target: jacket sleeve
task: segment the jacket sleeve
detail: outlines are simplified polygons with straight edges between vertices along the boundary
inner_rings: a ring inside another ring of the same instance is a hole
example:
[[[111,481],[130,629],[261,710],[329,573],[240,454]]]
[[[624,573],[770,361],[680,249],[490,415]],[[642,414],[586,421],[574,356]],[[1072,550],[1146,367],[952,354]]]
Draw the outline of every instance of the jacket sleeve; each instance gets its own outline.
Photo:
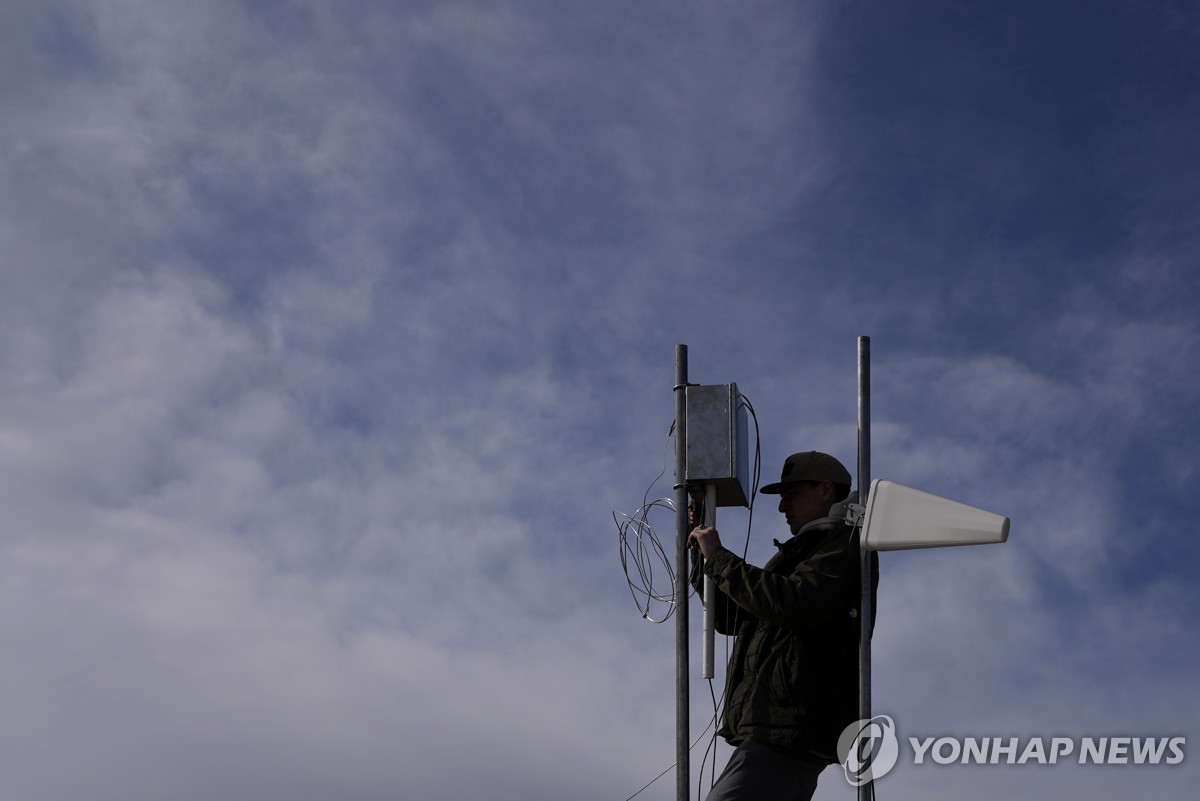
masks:
[[[711,554],[704,564],[704,572],[713,577],[719,590],[734,605],[757,618],[786,629],[805,630],[822,625],[855,604],[858,587],[856,563],[848,539],[850,530],[844,529],[829,537],[810,557],[801,561],[787,573],[778,573],[751,565],[724,547]]]
[[[714,593],[714,606],[713,613],[714,627],[717,632],[724,635],[735,635],[739,624],[746,619],[747,613],[736,604],[731,602],[728,597],[720,588],[719,583],[715,582]],[[703,579],[707,572],[706,568],[707,560],[697,555],[690,577],[692,585],[703,603]]]

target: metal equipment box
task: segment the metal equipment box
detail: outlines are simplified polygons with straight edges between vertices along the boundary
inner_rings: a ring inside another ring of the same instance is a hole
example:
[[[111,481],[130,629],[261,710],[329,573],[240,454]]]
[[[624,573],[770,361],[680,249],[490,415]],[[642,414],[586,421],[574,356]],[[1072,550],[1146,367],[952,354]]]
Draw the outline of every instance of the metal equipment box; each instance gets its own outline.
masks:
[[[746,406],[741,403],[736,384],[718,385],[690,385],[686,387],[686,484],[716,484],[716,506],[748,506],[751,493],[748,456]]]

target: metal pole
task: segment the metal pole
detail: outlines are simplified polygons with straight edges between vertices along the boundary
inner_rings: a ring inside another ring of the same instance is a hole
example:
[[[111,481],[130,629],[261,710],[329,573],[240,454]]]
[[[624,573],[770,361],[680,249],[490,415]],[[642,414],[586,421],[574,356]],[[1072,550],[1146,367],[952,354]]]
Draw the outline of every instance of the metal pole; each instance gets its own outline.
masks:
[[[676,539],[677,550],[674,610],[676,617],[676,680],[677,778],[676,789],[677,801],[689,801],[690,781],[689,741],[690,737],[688,655],[688,600],[689,559],[687,540],[689,532],[687,507],[688,499],[686,480],[686,388],[688,380],[687,345],[677,344],[675,351],[675,469]]]
[[[868,720],[872,717],[871,678],[871,623],[873,616],[871,555],[862,545],[860,529],[859,565],[861,582],[859,661],[859,720]],[[870,337],[859,336],[858,344],[858,504],[866,506],[870,484]],[[858,801],[870,801],[873,795],[873,780],[858,786]]]
[[[714,609],[716,588],[712,577],[705,574],[703,582],[703,633],[702,678],[713,679],[715,672],[715,618]],[[716,484],[705,484],[705,501],[703,525],[716,528]]]

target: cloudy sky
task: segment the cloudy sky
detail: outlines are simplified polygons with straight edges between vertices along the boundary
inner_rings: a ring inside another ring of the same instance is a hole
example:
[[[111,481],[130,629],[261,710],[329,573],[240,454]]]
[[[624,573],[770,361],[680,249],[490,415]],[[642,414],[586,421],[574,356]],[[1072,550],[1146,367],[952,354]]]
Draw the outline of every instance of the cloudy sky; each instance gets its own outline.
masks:
[[[884,555],[875,656],[875,708],[896,718],[901,736],[1188,736],[1183,766],[900,766],[878,786],[881,799],[1192,797],[1197,792],[1197,479],[1200,264],[1200,9],[1188,0],[993,3],[760,0],[244,0],[4,0],[0,59],[0,798],[18,801],[383,800],[622,801],[674,762],[674,630],[642,621],[622,573],[612,511],[633,512],[664,465],[677,343],[688,344],[692,381],[737,384],[757,410],[766,478],[795,450],[825,449],[854,465],[856,336],[873,341],[873,473],[1011,516],[1007,545]],[[786,529],[768,502],[753,517],[749,558],[761,565]],[[704,756],[708,685],[694,680],[693,774]],[[748,514],[725,508],[717,520],[726,539],[745,541]],[[831,767],[816,798],[851,799],[854,792]],[[638,798],[674,798],[670,774]],[[671,495],[669,471],[649,497]]]

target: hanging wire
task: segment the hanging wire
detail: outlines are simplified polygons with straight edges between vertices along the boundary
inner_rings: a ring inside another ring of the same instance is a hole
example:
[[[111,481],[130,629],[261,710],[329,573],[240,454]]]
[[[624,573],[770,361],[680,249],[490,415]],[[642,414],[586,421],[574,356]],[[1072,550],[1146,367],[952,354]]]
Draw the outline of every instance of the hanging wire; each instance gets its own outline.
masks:
[[[761,448],[759,424],[753,406],[747,398],[739,393],[738,398],[738,405],[745,407],[753,419],[755,431],[755,443],[754,460],[752,472],[752,484],[748,507],[749,507],[745,542],[742,556],[743,560],[747,558],[751,531],[753,523],[754,503],[760,485],[761,471]]]
[[[697,798],[703,797],[704,772],[705,766],[711,756],[711,765],[709,783],[709,789],[715,786],[717,755],[717,734],[715,728],[701,761],[698,773]],[[713,706],[713,722],[718,721],[720,713],[720,708],[724,701],[724,691],[719,702],[718,701],[712,679],[707,679]]]
[[[672,559],[650,521],[650,515],[655,509],[670,510],[673,521],[677,506],[672,499],[664,498],[648,501],[651,491],[667,471],[667,457],[675,428],[672,421],[664,447],[663,468],[646,489],[641,507],[631,514],[614,511],[613,518],[617,528],[620,552],[620,562],[633,598],[643,618],[655,624],[669,620],[675,609],[675,590],[676,576]],[[655,570],[665,573],[667,587],[666,591],[655,588]],[[666,610],[661,617],[656,617],[650,612],[665,605]]]
[[[631,515],[613,511],[614,521],[617,526],[621,552],[621,563],[631,592],[643,618],[659,624],[669,619],[675,608],[674,590],[676,578],[672,560],[649,520],[651,512],[660,507],[675,512],[677,507],[672,499],[663,498],[652,501],[647,501],[654,486],[666,473],[667,451],[665,446],[663,469],[646,490],[641,507]],[[715,785],[717,755],[716,726],[726,699],[724,690],[717,698],[713,681],[709,678],[708,683],[713,703],[713,714],[704,730],[689,748],[694,749],[712,731],[700,765],[698,791],[702,795],[705,768],[711,759],[709,782],[710,788]],[[754,421],[755,445],[747,526],[742,558],[747,557],[753,522],[754,500],[757,495],[761,477],[761,445],[759,424],[753,406],[745,396],[738,394],[738,405],[746,408]],[[670,587],[669,594],[654,589],[654,573],[657,563],[666,574]],[[624,801],[631,801],[677,766],[673,763],[657,776]],[[690,502],[695,505],[696,520],[704,520],[703,495],[694,495]],[[661,618],[656,619],[649,614],[653,603],[665,604],[668,608]],[[673,422],[666,437],[668,447],[675,427]],[[729,636],[725,641],[726,664],[729,658]],[[736,608],[732,622],[736,631],[738,616]],[[692,568],[693,572],[700,568],[698,559]]]
[[[657,776],[626,799],[624,801],[631,801],[676,767],[677,763],[672,763]],[[713,718],[695,741],[691,745],[689,750],[694,749],[703,740],[715,723],[717,719]]]
[[[662,498],[645,505],[631,515],[614,511],[613,516],[618,530],[621,566],[625,574],[630,591],[644,619],[656,623],[666,622],[673,613],[675,606],[674,592],[675,574],[670,558],[648,518],[651,510],[660,507],[675,512],[675,504],[671,499]],[[655,571],[659,567],[666,575],[667,591],[655,589]],[[651,612],[655,604],[666,605],[665,613],[656,618]]]

